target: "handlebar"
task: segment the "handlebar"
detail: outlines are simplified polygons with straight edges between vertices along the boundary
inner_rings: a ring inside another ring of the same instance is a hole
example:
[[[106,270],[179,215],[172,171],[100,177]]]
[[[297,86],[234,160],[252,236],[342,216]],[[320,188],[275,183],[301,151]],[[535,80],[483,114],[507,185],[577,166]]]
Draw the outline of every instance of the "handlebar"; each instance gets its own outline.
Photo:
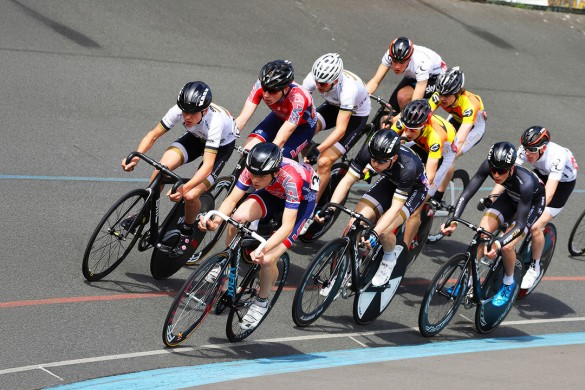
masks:
[[[354,218],[365,223],[368,227],[368,229],[374,228],[375,224],[376,223],[372,221],[361,214],[354,211],[340,204],[331,202],[327,202],[322,208],[322,210],[326,210],[328,208],[335,208],[340,210]]]
[[[129,164],[134,157],[138,157],[166,175],[174,179],[175,183],[171,189],[171,193],[175,193],[178,188],[183,184],[183,179],[172,171],[166,166],[137,151],[132,151],[126,159],[126,164]]]
[[[488,237],[484,240],[487,241],[491,241],[494,237],[495,239],[495,234],[488,231],[479,226],[467,221],[460,218],[451,218],[446,221],[444,225],[447,227],[448,226],[453,222],[457,222],[462,224],[466,226],[472,230],[478,233],[480,233],[485,235]]]
[[[248,228],[243,224],[236,221],[230,217],[221,212],[217,210],[211,210],[204,215],[203,223],[206,224],[207,222],[212,216],[217,215],[223,220],[235,226],[238,230],[242,230],[245,233],[251,235],[252,237],[260,242],[260,244],[255,252],[258,256],[262,251],[267,243],[266,239],[261,236],[256,232]]]

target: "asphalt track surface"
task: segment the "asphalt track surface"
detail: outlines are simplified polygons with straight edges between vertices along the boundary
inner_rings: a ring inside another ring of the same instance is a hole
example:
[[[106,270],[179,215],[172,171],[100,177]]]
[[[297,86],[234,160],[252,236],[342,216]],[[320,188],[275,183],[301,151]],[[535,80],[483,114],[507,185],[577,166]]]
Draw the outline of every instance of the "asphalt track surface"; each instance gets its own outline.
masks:
[[[216,102],[238,114],[263,63],[278,58],[292,59],[299,81],[308,73],[314,60],[324,52],[339,51],[346,67],[367,80],[373,75],[391,38],[404,35],[439,52],[450,66],[459,65],[465,71],[467,88],[483,96],[489,115],[486,135],[480,145],[460,164],[473,173],[493,142],[505,139],[517,142],[522,130],[536,123],[550,127],[555,141],[572,149],[578,162],[585,164],[583,141],[585,17],[577,15],[524,10],[463,1],[318,1],[217,1],[209,2],[0,0],[0,114],[3,135],[0,144],[0,225],[2,269],[0,276],[0,389],[29,389],[71,384],[86,380],[133,373],[134,388],[209,385],[216,389],[235,386],[290,389],[310,385],[348,388],[391,385],[419,389],[431,386],[502,388],[583,388],[585,258],[571,258],[566,248],[570,229],[583,208],[585,188],[580,177],[565,210],[555,221],[559,236],[554,261],[543,282],[530,298],[518,302],[503,325],[490,335],[477,335],[472,325],[473,312],[463,310],[440,335],[432,339],[421,338],[416,327],[418,311],[428,281],[448,257],[464,247],[470,236],[461,232],[435,246],[427,246],[408,274],[390,308],[368,327],[356,326],[351,317],[351,301],[338,300],[317,323],[305,329],[294,328],[290,313],[292,296],[301,274],[318,247],[341,233],[342,222],[315,245],[294,247],[287,289],[263,326],[244,343],[230,344],[224,335],[225,317],[212,316],[182,349],[166,350],[161,341],[162,322],[176,290],[190,273],[185,268],[167,281],[155,281],[149,274],[149,253],[133,252],[115,272],[99,283],[86,283],[81,274],[81,257],[97,221],[117,198],[132,188],[143,185],[151,170],[143,163],[131,175],[120,170],[120,162],[168,110],[184,82],[201,78],[211,85]],[[132,388],[129,376],[92,384],[106,388]],[[177,129],[157,143],[150,153],[156,159],[181,131]],[[400,77],[388,74],[378,92],[386,97]],[[246,135],[267,111],[263,106],[242,134]],[[465,217],[476,221],[481,215],[470,206]],[[364,188],[355,188],[351,200],[355,202]],[[192,166],[179,171],[192,175]]]

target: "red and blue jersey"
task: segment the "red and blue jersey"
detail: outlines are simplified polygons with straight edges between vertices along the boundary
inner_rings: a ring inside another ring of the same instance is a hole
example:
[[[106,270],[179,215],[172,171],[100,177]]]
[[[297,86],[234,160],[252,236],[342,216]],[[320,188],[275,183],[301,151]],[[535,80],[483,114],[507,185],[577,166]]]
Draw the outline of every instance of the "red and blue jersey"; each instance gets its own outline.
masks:
[[[288,158],[284,158],[279,170],[274,179],[264,190],[272,195],[281,199],[285,199],[285,208],[298,209],[301,201],[315,201],[318,188],[318,177],[311,166],[307,164],[302,164]],[[235,185],[242,190],[246,192],[252,184],[250,172],[245,168]]]
[[[268,106],[277,117],[283,121],[287,121],[299,125],[307,123],[312,127],[316,122],[316,113],[311,95],[307,90],[295,83],[290,83],[288,92],[277,102]],[[259,79],[255,84],[248,98],[248,100],[257,105],[262,101],[263,89]]]

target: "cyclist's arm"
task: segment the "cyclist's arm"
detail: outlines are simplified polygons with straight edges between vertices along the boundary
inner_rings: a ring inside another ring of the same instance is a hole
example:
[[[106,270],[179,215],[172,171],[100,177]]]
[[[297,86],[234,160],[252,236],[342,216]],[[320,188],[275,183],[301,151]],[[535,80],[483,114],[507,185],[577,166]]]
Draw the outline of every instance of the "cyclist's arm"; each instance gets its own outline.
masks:
[[[545,205],[548,206],[548,205],[554,196],[554,195],[559,183],[559,180],[552,179],[551,180],[550,175],[545,185],[546,201]]]
[[[499,184],[495,184],[490,194],[490,196],[494,199],[502,193],[504,192],[505,188],[505,187]]]
[[[350,168],[350,170],[346,174],[340,181],[335,190],[331,198],[330,202],[335,203],[341,204],[346,195],[349,191],[353,184],[359,180],[359,175],[357,178]]]
[[[398,216],[402,208],[405,203],[404,199],[394,196],[390,207],[386,212],[384,212],[378,221],[374,229],[379,236],[384,233],[390,226]]]
[[[136,150],[140,153],[146,153],[153,146],[157,139],[164,135],[167,130],[163,127],[160,121],[155,128],[154,128],[146,134],[139,144]],[[125,170],[129,170],[138,164],[139,158],[135,156],[130,163],[131,164],[126,164],[125,159],[122,160],[122,168]]]
[[[297,124],[287,121],[285,121],[278,131],[278,132],[273,142],[275,144],[281,148],[282,148],[291,135],[297,127]]]
[[[437,158],[433,158],[429,157],[427,161],[425,169],[426,169],[427,178],[430,184],[433,184],[435,176],[439,166],[439,161],[441,160]]]
[[[412,97],[412,100],[421,99],[423,98],[425,93],[428,82],[428,78],[427,80],[418,81],[414,89]]]
[[[461,124],[458,131],[457,132],[457,153],[456,157],[460,157],[462,154],[462,149],[466,139],[473,126],[473,123],[465,123]]]
[[[366,85],[367,91],[371,94],[375,92],[384,78],[385,76],[388,72],[390,68],[383,64],[380,64],[376,73],[373,77]]]
[[[218,153],[205,150],[203,156],[203,160],[202,164],[198,169],[194,176],[186,183],[183,186],[183,194],[189,191],[205,181],[212,172],[217,154]]]
[[[237,203],[243,198],[246,193],[247,192],[241,189],[236,186],[234,187],[228,196],[221,204],[219,208],[219,211],[226,215],[230,216],[233,212],[236,207]]]
[[[480,166],[475,174],[471,179],[468,185],[464,187],[464,189],[457,203],[456,209],[453,216],[455,218],[460,218],[466,206],[469,201],[475,194],[479,189],[489,174],[489,169],[487,160],[485,160]]]
[[[263,253],[267,253],[281,244],[285,242],[285,241],[292,232],[295,224],[298,212],[298,209],[289,208],[285,207],[283,213],[281,224],[279,228],[275,231],[267,241],[265,248],[263,249]]]
[[[258,106],[258,105],[249,100],[247,100],[241,112],[236,119],[236,123],[239,130],[242,131],[254,113]]]
[[[333,130],[325,140],[321,143],[317,149],[322,153],[332,147],[336,143],[344,137],[344,136],[351,118],[352,112],[345,110],[340,110],[337,117],[335,130]]]

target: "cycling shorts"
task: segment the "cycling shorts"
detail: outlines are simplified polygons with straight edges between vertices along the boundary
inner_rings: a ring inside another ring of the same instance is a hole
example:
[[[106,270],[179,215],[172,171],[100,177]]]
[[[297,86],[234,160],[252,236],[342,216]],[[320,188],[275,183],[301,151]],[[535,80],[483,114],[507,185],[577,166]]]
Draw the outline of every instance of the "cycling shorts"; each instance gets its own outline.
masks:
[[[363,130],[367,123],[368,116],[357,116],[351,115],[345,134],[334,146],[339,152],[343,155],[357,143]],[[322,129],[325,130],[330,129],[336,126],[337,117],[340,110],[339,107],[324,102],[317,110],[317,116],[322,125]]]
[[[515,217],[518,204],[518,202],[512,199],[507,192],[503,192],[493,203],[490,208],[484,214],[490,214],[496,218],[499,222],[500,226],[507,221],[511,221]],[[542,196],[533,199],[526,223],[524,233],[528,232],[530,228],[538,219],[542,214],[546,200],[544,193]]]
[[[573,191],[576,184],[576,180],[568,182],[559,182],[554,194],[551,200],[545,209],[548,212],[554,217],[555,217],[561,212]],[[534,170],[534,173],[546,184],[549,176],[542,175],[538,170]]]
[[[256,191],[247,198],[249,199],[253,199],[259,204],[262,210],[262,216],[260,222],[266,222],[276,214],[283,213],[285,206],[285,199],[282,199],[271,194],[264,189],[261,189]],[[297,213],[295,224],[291,233],[283,242],[287,248],[291,247],[298,237],[306,221],[313,215],[317,201],[314,199],[310,201],[306,200],[301,201]]]
[[[472,128],[469,132],[462,146],[462,154],[467,153],[470,149],[481,141],[485,132],[485,128],[486,122],[483,116],[483,111],[479,111],[477,115],[474,124]],[[458,130],[461,124],[455,120],[450,114],[447,119],[450,123],[454,125],[455,129]],[[455,145],[458,145],[458,135],[456,135],[454,142]]]
[[[409,86],[415,88],[417,81],[415,78],[409,77],[404,77],[397,86],[390,97],[389,102],[396,114],[401,111],[397,100],[398,91],[405,87]],[[423,98],[428,100],[435,91],[435,86],[438,75],[434,74],[429,77],[426,89]]]
[[[206,146],[205,141],[198,138],[190,132],[186,132],[186,133],[170,145],[170,147],[166,150],[173,150],[181,155],[182,164],[186,164],[200,157],[202,157]],[[221,172],[223,168],[229,159],[235,147],[235,139],[234,141],[226,145],[221,146],[218,148],[212,172],[207,179],[206,186],[209,188],[215,181]]]
[[[295,159],[297,155],[301,152],[313,137],[316,129],[316,125],[311,126],[308,122],[304,124],[298,125],[284,145],[283,150],[283,156],[288,158]],[[249,137],[257,138],[264,142],[273,142],[279,130],[284,123],[284,122],[272,112],[250,133]]]
[[[392,203],[394,193],[396,189],[396,185],[389,180],[383,177],[380,177],[361,198],[360,202],[364,202],[373,208],[379,218],[382,214],[390,208]],[[422,205],[428,192],[425,186],[420,188],[413,188],[402,208],[402,211],[405,216],[405,220],[409,218],[412,213]]]

